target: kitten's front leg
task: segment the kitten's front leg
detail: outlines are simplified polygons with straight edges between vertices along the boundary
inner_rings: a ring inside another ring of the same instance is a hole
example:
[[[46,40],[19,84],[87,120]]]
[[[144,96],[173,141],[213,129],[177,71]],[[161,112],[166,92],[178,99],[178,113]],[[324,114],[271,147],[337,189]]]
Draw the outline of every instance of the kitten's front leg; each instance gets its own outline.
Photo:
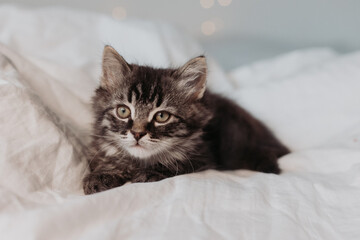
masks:
[[[126,183],[128,179],[120,173],[119,172],[109,171],[100,171],[96,172],[92,172],[87,175],[83,180],[83,185],[84,193],[88,195],[89,194],[91,194],[111,189],[122,185]]]
[[[214,168],[215,167],[207,162],[209,158],[204,159],[200,158],[191,160],[188,165],[187,162],[177,162],[174,168],[170,168],[165,166],[161,164],[150,166],[146,168],[139,168],[132,172],[131,179],[130,181],[134,183],[137,182],[153,182],[163,180],[163,179],[173,177],[184,174],[192,173],[208,169]]]
[[[136,182],[153,182],[163,180],[163,179],[171,177],[182,174],[182,173],[177,172],[175,173],[166,169],[160,168],[145,168],[143,169],[138,169],[138,171],[134,172],[134,173],[131,179],[131,182],[135,183]]]

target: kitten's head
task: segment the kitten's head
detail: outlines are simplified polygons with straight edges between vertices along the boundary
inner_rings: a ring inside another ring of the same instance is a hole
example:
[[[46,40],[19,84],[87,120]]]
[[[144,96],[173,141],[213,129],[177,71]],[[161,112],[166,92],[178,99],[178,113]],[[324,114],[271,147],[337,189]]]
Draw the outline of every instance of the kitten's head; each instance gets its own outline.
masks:
[[[188,152],[193,151],[197,141],[201,141],[202,129],[211,117],[211,113],[201,103],[205,91],[207,67],[205,57],[201,56],[190,60],[182,67],[175,69],[159,69],[127,63],[112,47],[106,45],[103,56],[103,73],[100,86],[96,91],[93,104],[97,120],[95,124],[95,133],[102,136],[104,148],[108,155],[114,155],[119,151],[125,151],[132,157],[146,161],[169,160],[169,156],[175,159],[185,159]]]

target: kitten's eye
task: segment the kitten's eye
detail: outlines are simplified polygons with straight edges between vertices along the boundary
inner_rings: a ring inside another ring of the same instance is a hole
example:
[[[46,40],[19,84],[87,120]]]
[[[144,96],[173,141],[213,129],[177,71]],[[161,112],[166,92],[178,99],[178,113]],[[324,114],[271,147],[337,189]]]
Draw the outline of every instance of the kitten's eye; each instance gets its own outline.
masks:
[[[126,106],[124,105],[122,105],[118,107],[116,112],[119,118],[120,118],[124,119],[129,117],[131,113],[130,109]]]
[[[170,116],[170,114],[168,112],[162,111],[160,112],[159,112],[155,114],[155,119],[154,117],[155,121],[156,121],[160,123],[164,123],[169,120]]]

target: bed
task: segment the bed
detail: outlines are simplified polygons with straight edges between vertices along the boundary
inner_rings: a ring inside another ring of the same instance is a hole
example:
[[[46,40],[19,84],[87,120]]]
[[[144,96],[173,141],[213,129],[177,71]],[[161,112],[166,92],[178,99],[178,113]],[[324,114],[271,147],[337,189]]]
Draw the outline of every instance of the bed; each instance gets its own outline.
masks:
[[[159,182],[130,184],[86,197],[82,192],[81,179],[88,172],[82,150],[89,140],[91,125],[90,99],[99,82],[101,55],[105,44],[113,45],[129,62],[151,65],[157,67],[179,66],[190,58],[204,53],[204,49],[192,39],[168,24],[139,21],[117,21],[102,15],[59,8],[27,9],[3,4],[0,9],[0,223],[1,239],[259,239],[360,239],[360,51],[341,55],[328,48],[303,49],[224,72],[214,59],[208,56],[210,73],[208,81],[208,88],[234,100],[267,124],[280,139],[293,151],[279,160],[283,171],[281,175],[266,174],[244,170],[220,172],[212,170],[165,179]]]

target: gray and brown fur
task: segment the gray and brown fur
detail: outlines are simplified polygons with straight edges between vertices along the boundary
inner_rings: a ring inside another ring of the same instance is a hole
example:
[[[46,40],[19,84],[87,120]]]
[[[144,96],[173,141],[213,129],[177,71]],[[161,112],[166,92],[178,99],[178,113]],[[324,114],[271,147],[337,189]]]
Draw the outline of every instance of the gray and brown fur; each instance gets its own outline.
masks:
[[[128,64],[111,46],[105,46],[103,60],[103,74],[100,87],[96,91],[93,101],[93,109],[95,117],[92,142],[89,148],[88,163],[91,171],[83,180],[85,193],[90,194],[120,186],[127,182],[143,182],[156,181],[181,174],[196,172],[211,168],[220,170],[243,169],[279,174],[280,170],[277,162],[278,158],[288,153],[288,149],[278,141],[266,127],[244,110],[229,100],[205,89],[207,67],[205,57],[201,56],[192,59],[183,66],[176,69],[156,69],[151,67]],[[132,155],[127,141],[134,141],[130,132],[141,132],[146,138],[152,152],[150,155]],[[169,124],[157,125],[153,118],[148,117],[155,109],[160,107],[171,113],[173,118]],[[124,103],[132,104],[134,112],[126,121],[119,119],[114,112],[116,108]]]

